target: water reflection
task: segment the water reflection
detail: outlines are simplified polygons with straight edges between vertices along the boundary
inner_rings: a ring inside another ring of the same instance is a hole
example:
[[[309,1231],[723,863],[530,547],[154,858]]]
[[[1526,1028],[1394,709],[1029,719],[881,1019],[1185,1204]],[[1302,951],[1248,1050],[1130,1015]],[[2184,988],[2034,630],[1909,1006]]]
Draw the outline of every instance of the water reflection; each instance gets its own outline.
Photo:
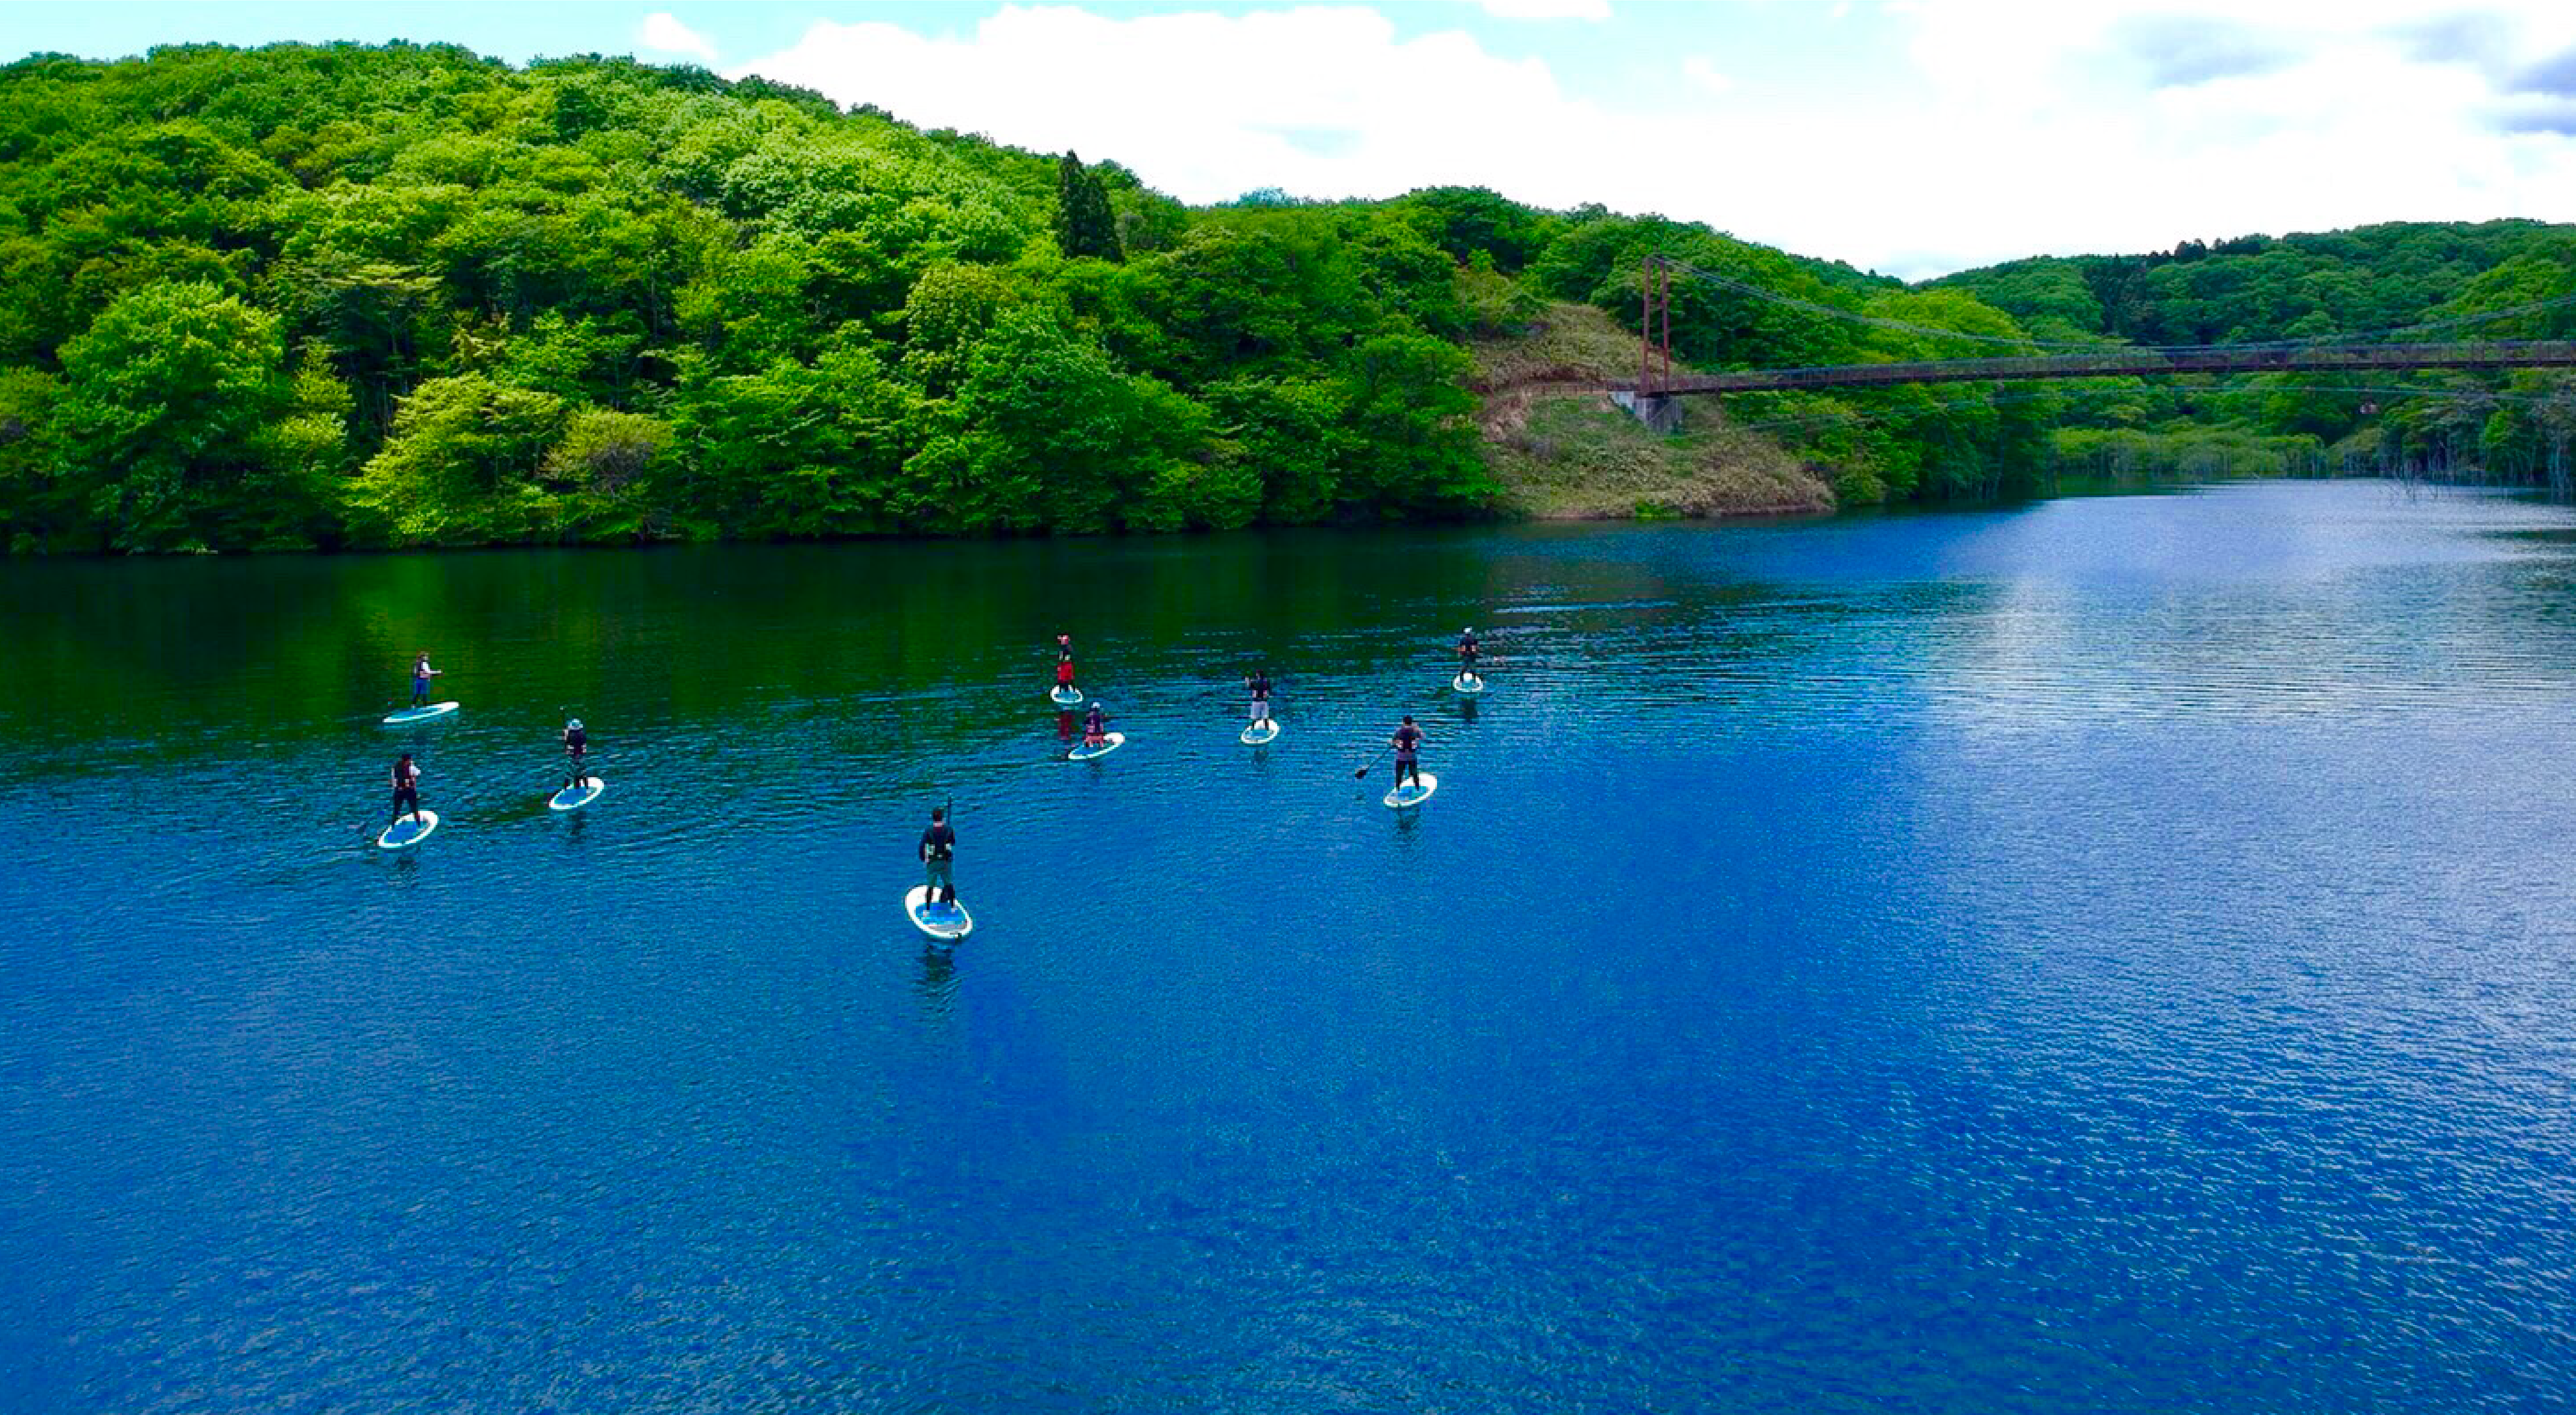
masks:
[[[1552,527],[955,546],[731,547],[659,553],[0,565],[0,1127],[1,1382],[31,1410],[452,1405],[463,1388],[529,1408],[1100,1408],[1814,1409],[2145,1412],[2247,1408],[2472,1411],[2576,1384],[2555,1333],[2576,1328],[2562,1109],[2576,1036],[2576,879],[2563,865],[2576,656],[2570,512],[2487,496],[2396,504],[2373,486],[2301,486],[1752,528]],[[954,794],[973,940],[928,946],[899,912],[928,810]],[[1135,744],[1084,772],[1060,762],[1081,718],[1045,706],[1053,634],[1069,620]],[[617,739],[613,792],[562,821],[543,808],[565,701]],[[384,765],[408,744],[429,760],[438,836],[392,859],[377,849]],[[452,672],[456,720],[395,732],[370,713],[421,646]],[[1406,711],[1431,725],[1435,799],[1390,812],[1385,738]],[[1282,673],[1283,738],[1243,747],[1240,672]],[[1449,693],[1455,631],[1491,625],[1488,696]]]

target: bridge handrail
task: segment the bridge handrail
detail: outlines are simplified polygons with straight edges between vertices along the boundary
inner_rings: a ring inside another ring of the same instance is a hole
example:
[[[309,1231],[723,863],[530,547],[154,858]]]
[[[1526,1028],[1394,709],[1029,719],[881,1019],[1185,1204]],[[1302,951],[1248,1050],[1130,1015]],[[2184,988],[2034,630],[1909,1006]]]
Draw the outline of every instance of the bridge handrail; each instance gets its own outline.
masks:
[[[2330,371],[2342,368],[2447,368],[2576,366],[2576,340],[2489,340],[2419,344],[2307,345],[2220,345],[2171,347],[2105,346],[2097,353],[2039,355],[2002,358],[1904,361],[1680,374],[1646,388],[1650,392],[1776,391],[1808,386],[1978,381],[1990,378],[2116,376],[2127,373]],[[1626,379],[1607,384],[1614,391],[1637,392],[1640,383]]]

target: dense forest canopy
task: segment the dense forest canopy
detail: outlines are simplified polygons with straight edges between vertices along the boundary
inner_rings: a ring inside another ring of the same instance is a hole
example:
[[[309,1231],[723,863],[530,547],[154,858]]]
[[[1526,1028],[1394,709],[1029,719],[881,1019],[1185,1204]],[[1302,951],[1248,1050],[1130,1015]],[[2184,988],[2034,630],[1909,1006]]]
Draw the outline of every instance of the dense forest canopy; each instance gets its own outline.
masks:
[[[2167,345],[2314,340],[2355,333],[2440,339],[2576,339],[2576,228],[2517,220],[2480,223],[2397,223],[2320,234],[2250,235],[2142,255],[2033,258],[1948,276],[1931,287],[1967,292],[2011,315],[2038,339]],[[2510,481],[2545,480],[2562,493],[2570,490],[2569,444],[2576,436],[2576,379],[2555,370],[2501,375],[2419,374],[2393,387],[2354,387],[2333,376],[2291,376],[2109,387],[2069,407],[2056,440],[2060,451],[2115,444],[2136,448],[2153,438],[2175,448],[2263,445],[2256,469],[2284,452],[2333,450],[2333,465],[2423,466]]]
[[[40,55],[0,70],[0,535],[13,550],[164,550],[1149,530],[1480,513],[1495,504],[1469,346],[1514,336],[1554,303],[1590,304],[1636,326],[1640,259],[1656,252],[1845,318],[1690,278],[1674,288],[1675,352],[1707,368],[1983,355],[2024,337],[2178,342],[2299,335],[2512,306],[2576,290],[2576,235],[2534,223],[2408,227],[2185,247],[2164,256],[2019,262],[1916,287],[1655,217],[1531,209],[1480,189],[1432,189],[1385,202],[1303,202],[1274,194],[1185,209],[1113,162],[1016,150],[767,82],[589,56],[512,68],[451,46],[170,48],[116,63]],[[2289,379],[2184,387],[1950,388],[1738,399],[1728,410],[1826,470],[1844,502],[2009,494],[2089,435],[2190,441],[2220,430],[2260,456],[2372,434],[2535,461],[2557,431],[2548,379],[2452,379],[2403,408]],[[2564,309],[2494,332],[2564,335]]]

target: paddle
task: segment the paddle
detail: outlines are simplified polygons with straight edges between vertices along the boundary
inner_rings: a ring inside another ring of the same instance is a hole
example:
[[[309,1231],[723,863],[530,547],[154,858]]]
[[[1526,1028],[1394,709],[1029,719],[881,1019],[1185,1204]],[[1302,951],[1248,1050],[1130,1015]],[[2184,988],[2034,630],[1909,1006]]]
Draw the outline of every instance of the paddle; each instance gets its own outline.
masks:
[[[396,824],[410,816],[417,814],[420,808],[416,805],[408,810],[396,810],[385,826],[378,826],[371,823],[361,826],[357,833],[363,838],[379,838]],[[415,778],[415,785],[420,776],[426,775],[420,772]]]
[[[953,856],[949,879],[950,901],[941,901],[932,897],[932,892],[925,882],[923,909],[934,910],[944,907],[954,908]],[[955,822],[953,794],[944,795],[940,819],[953,834]]]
[[[1387,746],[1382,748],[1364,765],[1353,773],[1354,779],[1364,779],[1377,763],[1393,749],[1393,745],[1391,741]]]
[[[1391,740],[1386,747],[1381,748],[1377,754],[1370,759],[1369,763],[1353,773],[1354,779],[1364,779],[1377,763],[1392,750],[1394,745]],[[1410,710],[1426,695],[1418,693],[1406,705]]]
[[[1364,766],[1354,773],[1354,779],[1361,779],[1366,777],[1368,773],[1377,763],[1378,759],[1383,757],[1394,748],[1391,742],[1388,747],[1381,749],[1377,756],[1372,758],[1369,764]]]

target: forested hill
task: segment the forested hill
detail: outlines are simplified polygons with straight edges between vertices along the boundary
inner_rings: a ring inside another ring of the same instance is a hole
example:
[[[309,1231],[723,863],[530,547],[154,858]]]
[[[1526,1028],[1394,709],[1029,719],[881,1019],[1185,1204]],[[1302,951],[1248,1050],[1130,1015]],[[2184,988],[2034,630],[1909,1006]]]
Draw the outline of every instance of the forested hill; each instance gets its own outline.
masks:
[[[17,549],[380,545],[1169,528],[1473,510],[1491,496],[1465,387],[1467,314],[1454,261],[1394,210],[1187,212],[1112,164],[1076,165],[835,106],[811,93],[619,60],[542,63],[521,72],[452,47],[175,48],[109,65],[45,55],[0,70],[0,514]]]
[[[1588,456],[1626,435],[1605,405],[1551,411],[1546,436],[1498,449],[1477,417],[1486,355],[1517,342],[1615,352],[1615,338],[1533,339],[1635,315],[1638,258],[1658,248],[1815,301],[2010,334],[1993,309],[1659,219],[1532,211],[1480,190],[1429,190],[1393,202],[1320,204],[1257,196],[1216,209],[1183,209],[1114,164],[1018,151],[760,81],[592,57],[513,68],[450,46],[174,47],[113,64],[43,55],[0,69],[0,532],[14,551],[379,546],[1166,529],[1530,510],[1511,475],[1590,479]],[[1988,493],[2037,446],[2046,413],[2018,408],[1887,426],[1829,423],[1803,444],[1848,499]],[[1759,434],[1639,450],[1663,480],[1636,495],[1592,487],[1584,512],[1790,508],[1833,494]],[[1695,289],[1675,310],[1684,356],[1707,362],[1921,356],[1932,345]]]
[[[2251,235],[2148,254],[2029,259],[1965,272],[1931,283],[1999,307],[2041,339],[2176,345],[2311,339],[2353,334],[2440,339],[2576,338],[2576,227],[2501,219],[2483,223],[2394,223],[2319,234]],[[2108,381],[2069,388],[2050,438],[2054,465],[2081,469],[2252,472],[2347,469],[2547,486],[2562,496],[2576,493],[2576,379],[2559,369],[2502,374],[2431,373],[2354,384],[2349,378],[2319,375],[2219,380]]]
[[[2030,261],[1917,287],[1656,217],[1530,209],[1482,189],[1434,188],[1384,202],[1302,202],[1274,194],[1185,209],[1113,162],[1020,151],[766,82],[594,57],[511,67],[450,46],[175,47],[113,64],[42,55],[0,69],[0,540],[14,552],[409,546],[1125,531],[1486,514],[1695,514],[2015,494],[2069,460],[2221,455],[2230,470],[2276,468],[2373,434],[2529,465],[2567,437],[2532,389],[2442,390],[2400,402],[2292,381],[1769,394],[1695,406],[1688,432],[1656,440],[1579,387],[1632,368],[1641,258],[1659,252],[1698,270],[1673,288],[1672,337],[1683,361],[1710,368],[1991,355],[2031,336],[2192,341],[2386,323],[2576,290],[2566,232],[2531,226],[2387,228],[2106,261]]]
[[[2042,339],[2094,335],[2146,345],[2187,345],[2291,339],[2415,324],[2489,299],[2518,304],[2568,292],[2576,255],[2576,229],[2529,221],[2503,220],[2481,223],[2395,223],[2334,232],[2182,243],[2169,251],[2148,254],[2033,258],[1972,270],[1931,282],[1934,287],[1964,290],[2012,315]],[[2526,323],[2501,332],[2559,338],[2576,326],[2576,311],[2543,323]]]

